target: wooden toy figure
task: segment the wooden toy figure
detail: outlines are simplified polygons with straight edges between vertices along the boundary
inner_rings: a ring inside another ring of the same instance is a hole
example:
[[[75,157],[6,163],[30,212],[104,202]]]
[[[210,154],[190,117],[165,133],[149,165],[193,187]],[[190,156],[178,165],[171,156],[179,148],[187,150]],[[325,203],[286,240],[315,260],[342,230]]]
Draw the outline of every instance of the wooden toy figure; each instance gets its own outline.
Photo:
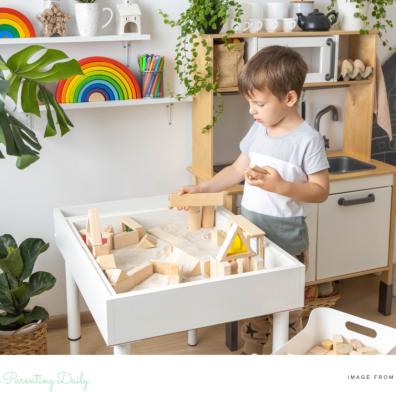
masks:
[[[139,5],[133,2],[133,0],[124,0],[124,4],[121,4],[117,6],[119,16],[118,17],[118,34],[123,34],[134,33],[141,34],[141,11]]]
[[[59,36],[66,36],[66,22],[70,19],[70,15],[63,12],[60,8],[58,4],[51,4],[51,6],[43,11],[37,18],[42,24],[42,29],[43,35],[48,37]]]

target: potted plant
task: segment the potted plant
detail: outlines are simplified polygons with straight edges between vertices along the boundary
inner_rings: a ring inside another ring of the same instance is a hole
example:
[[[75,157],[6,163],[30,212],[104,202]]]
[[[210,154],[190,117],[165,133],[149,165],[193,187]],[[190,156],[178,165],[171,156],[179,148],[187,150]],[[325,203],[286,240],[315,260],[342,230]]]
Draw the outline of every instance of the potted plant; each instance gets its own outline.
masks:
[[[110,8],[104,8],[101,10],[98,3],[96,3],[96,0],[76,0],[75,9],[75,13],[78,31],[81,36],[88,37],[95,36],[99,29],[99,20],[101,11],[107,11],[110,15],[108,21],[101,27],[102,29],[108,26],[112,20],[114,16],[113,10]]]
[[[41,103],[46,107],[47,123],[44,136],[48,137],[56,135],[59,129],[62,136],[67,133],[73,125],[61,107],[56,101],[53,94],[45,87],[44,83],[55,82],[83,72],[77,60],[68,59],[67,55],[61,51],[53,49],[46,49],[41,46],[33,45],[27,47],[13,55],[6,61],[0,56],[0,144],[5,144],[6,154],[17,157],[17,167],[23,169],[39,159],[39,153],[41,146],[34,131],[17,119],[12,113],[17,109],[26,114],[41,116],[39,105]],[[6,158],[0,149],[0,159]]]
[[[395,5],[395,0],[332,0],[328,8],[333,10],[336,4],[339,12],[341,23],[341,29],[346,30],[359,30],[363,34],[368,34],[369,30],[376,30],[383,46],[388,46],[391,51],[392,49],[388,40],[385,36],[388,29],[393,27],[393,22],[388,15],[388,7]]]
[[[32,297],[38,295],[52,288],[55,284],[56,280],[54,276],[47,272],[41,271],[33,272],[34,266],[38,256],[48,249],[49,244],[40,239],[34,238],[29,238],[25,240],[18,246],[15,240],[11,235],[5,234],[0,237],[0,354],[25,354],[46,353],[46,321],[49,317],[48,313],[43,307],[35,306],[31,309],[26,309]]]
[[[185,11],[181,13],[178,19],[172,20],[167,13],[160,10],[164,23],[173,27],[180,28],[180,32],[178,36],[175,51],[175,70],[180,80],[185,87],[187,96],[194,96],[203,90],[210,91],[215,91],[217,88],[217,79],[212,67],[212,60],[210,56],[212,48],[209,47],[203,35],[208,34],[219,33],[232,11],[234,12],[233,25],[231,29],[227,31],[224,38],[224,42],[231,47],[229,40],[228,35],[234,33],[234,29],[240,24],[243,11],[239,2],[235,0],[189,0],[189,6]],[[200,69],[197,62],[199,45],[205,50],[204,58],[204,66]],[[217,120],[223,109],[221,102],[214,115],[213,124],[205,126],[204,131],[209,131]],[[183,95],[176,95],[180,100]]]

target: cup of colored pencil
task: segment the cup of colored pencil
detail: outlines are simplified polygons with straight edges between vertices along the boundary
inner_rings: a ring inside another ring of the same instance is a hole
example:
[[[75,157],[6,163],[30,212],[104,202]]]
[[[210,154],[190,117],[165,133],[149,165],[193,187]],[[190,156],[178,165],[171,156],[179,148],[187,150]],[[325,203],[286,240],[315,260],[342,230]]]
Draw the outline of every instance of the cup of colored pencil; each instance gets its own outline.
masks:
[[[151,54],[146,54],[138,57],[139,67],[141,75],[141,88],[143,97],[150,97],[152,98],[163,97],[163,75],[164,63],[165,59],[163,56]]]

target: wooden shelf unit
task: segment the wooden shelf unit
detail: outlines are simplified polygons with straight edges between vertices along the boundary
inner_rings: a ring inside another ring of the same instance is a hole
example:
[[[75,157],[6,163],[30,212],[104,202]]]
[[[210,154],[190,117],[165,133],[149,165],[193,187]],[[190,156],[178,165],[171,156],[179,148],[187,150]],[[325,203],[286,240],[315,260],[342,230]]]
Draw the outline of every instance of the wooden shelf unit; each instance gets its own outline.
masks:
[[[304,84],[306,89],[325,89],[343,87],[347,91],[344,104],[344,131],[343,150],[367,159],[371,158],[371,140],[375,86],[375,79],[372,77],[366,80],[313,83]],[[198,181],[208,179],[213,176],[214,160],[213,156],[214,150],[213,130],[202,133],[203,127],[211,123],[213,117],[214,97],[217,93],[209,92],[201,92],[193,100],[192,160],[191,168]],[[268,37],[303,37],[339,35],[340,54],[339,59],[349,58],[354,59],[359,58],[366,64],[372,66],[375,71],[376,61],[376,32],[371,32],[363,36],[357,31],[344,31],[333,30],[325,32],[282,32],[253,34],[249,33],[230,35],[231,38],[247,39],[257,37],[263,38]],[[213,49],[214,40],[223,38],[225,35],[218,34],[202,36]],[[217,91],[222,94],[238,94],[238,87],[221,88]],[[199,66],[202,70],[204,66],[203,48],[199,48]],[[213,66],[213,50],[212,52],[212,68]]]

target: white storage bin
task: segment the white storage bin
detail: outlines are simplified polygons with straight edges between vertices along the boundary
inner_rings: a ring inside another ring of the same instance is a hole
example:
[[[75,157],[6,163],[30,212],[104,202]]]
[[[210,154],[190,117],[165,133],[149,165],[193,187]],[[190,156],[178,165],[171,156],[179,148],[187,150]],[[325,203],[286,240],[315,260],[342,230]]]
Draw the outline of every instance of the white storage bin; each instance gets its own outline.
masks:
[[[339,334],[348,339],[358,339],[366,346],[374,348],[381,354],[396,354],[396,329],[386,326],[352,315],[330,308],[316,308],[311,313],[307,325],[303,330],[277,351],[273,354],[279,355],[290,354],[303,355],[316,345],[320,344],[325,339],[331,339],[334,335]],[[375,336],[371,337],[355,331],[350,330],[345,326],[349,323],[359,325],[375,332]]]

